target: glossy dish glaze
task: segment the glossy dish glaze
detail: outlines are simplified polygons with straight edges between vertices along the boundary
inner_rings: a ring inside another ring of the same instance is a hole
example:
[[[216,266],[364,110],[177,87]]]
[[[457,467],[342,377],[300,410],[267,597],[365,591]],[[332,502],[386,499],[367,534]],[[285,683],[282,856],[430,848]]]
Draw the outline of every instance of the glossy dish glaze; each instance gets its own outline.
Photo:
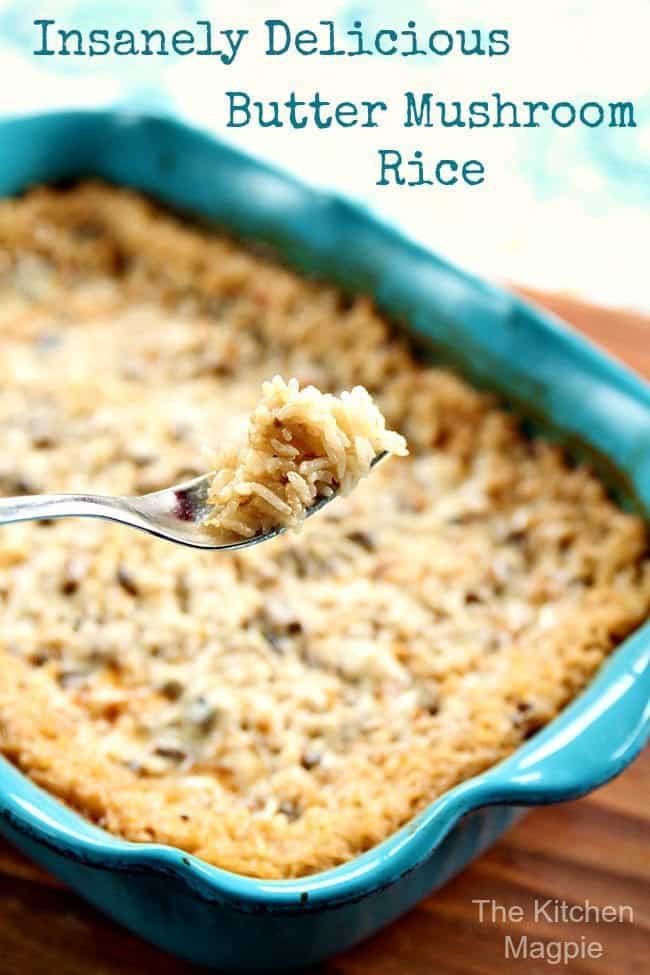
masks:
[[[0,122],[0,194],[9,195],[38,182],[52,183],[92,175],[151,194],[170,206],[232,229],[236,234],[268,241],[294,266],[330,279],[347,289],[372,293],[382,309],[420,335],[443,361],[450,361],[473,380],[498,389],[548,428],[597,456],[605,468],[619,473],[615,484],[647,514],[650,510],[650,392],[645,384],[546,315],[444,263],[346,202],[305,188],[289,178],[175,122],[106,113],[69,113]],[[650,631],[647,624],[617,650],[588,689],[556,720],[503,763],[451,790],[386,842],[341,867],[297,881],[260,881],[227,873],[170,847],[130,844],[98,829],[42,791],[7,763],[0,765],[0,824],[4,835],[106,912],[146,938],[190,960],[237,971],[281,971],[318,962],[373,933],[444,882],[493,841],[515,819],[519,807],[577,797],[617,774],[637,753],[648,736],[650,685]]]

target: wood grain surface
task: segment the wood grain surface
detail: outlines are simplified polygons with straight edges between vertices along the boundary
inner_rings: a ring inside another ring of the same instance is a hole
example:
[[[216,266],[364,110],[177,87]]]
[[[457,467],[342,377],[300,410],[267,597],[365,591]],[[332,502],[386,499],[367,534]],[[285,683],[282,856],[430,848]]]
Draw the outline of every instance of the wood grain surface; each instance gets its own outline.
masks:
[[[373,939],[324,966],[318,975],[551,975],[558,970],[576,975],[641,975],[650,970],[650,751],[646,751],[621,777],[582,800],[532,811],[491,850],[440,891]],[[0,841],[0,975],[120,975],[127,974],[186,975],[195,970],[150,946],[111,922]],[[562,296],[527,294],[588,334],[634,368],[650,377],[650,318],[591,307]],[[505,957],[505,939],[509,934],[516,942],[524,934],[532,941],[598,942],[604,951],[600,958],[574,960],[567,965]],[[623,923],[554,923],[534,918],[534,905],[550,898],[578,905],[629,905],[634,920]],[[489,898],[504,907],[520,906],[525,914],[522,922],[479,920],[475,898]]]

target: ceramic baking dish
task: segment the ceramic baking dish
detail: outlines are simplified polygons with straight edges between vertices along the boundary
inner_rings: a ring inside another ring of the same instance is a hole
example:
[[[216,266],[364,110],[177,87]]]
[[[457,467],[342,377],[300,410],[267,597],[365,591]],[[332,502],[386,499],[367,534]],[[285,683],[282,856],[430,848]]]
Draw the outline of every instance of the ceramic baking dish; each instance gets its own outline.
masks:
[[[503,291],[479,281],[411,243],[351,203],[304,187],[282,174],[176,122],[110,113],[66,113],[0,121],[0,195],[14,194],[35,183],[64,181],[91,175],[142,190],[174,208],[228,228],[239,235],[268,241],[290,263],[351,289],[372,293],[383,310],[426,340],[437,358],[452,362],[475,382],[497,388],[545,429],[595,458],[627,500],[650,516],[650,387],[552,318]],[[554,721],[503,763],[451,790],[400,831],[369,852],[340,867],[300,880],[267,882],[229,874],[171,847],[132,844],[107,834],[44,793],[4,760],[0,764],[0,829],[13,843],[104,911],[145,938],[193,962],[236,971],[278,971],[313,964],[369,936],[437,888],[495,840],[524,807],[580,796],[619,773],[644,746],[650,726],[650,624],[646,624],[618,649],[586,691]]]

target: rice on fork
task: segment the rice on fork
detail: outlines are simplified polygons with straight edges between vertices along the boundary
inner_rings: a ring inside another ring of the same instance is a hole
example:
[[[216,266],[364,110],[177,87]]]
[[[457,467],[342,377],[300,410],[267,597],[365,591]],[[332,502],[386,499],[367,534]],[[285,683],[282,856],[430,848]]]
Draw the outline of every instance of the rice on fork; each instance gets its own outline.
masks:
[[[214,475],[207,500],[212,509],[204,523],[215,530],[247,538],[281,527],[300,530],[307,512],[319,499],[331,497],[335,493],[348,494],[369,471],[376,455],[385,452],[403,456],[408,453],[404,437],[387,429],[385,419],[365,388],[358,386],[337,396],[321,392],[313,385],[300,389],[297,378],[286,380],[277,376],[262,385],[262,398],[250,417],[246,441],[242,444],[230,444],[213,456]]]

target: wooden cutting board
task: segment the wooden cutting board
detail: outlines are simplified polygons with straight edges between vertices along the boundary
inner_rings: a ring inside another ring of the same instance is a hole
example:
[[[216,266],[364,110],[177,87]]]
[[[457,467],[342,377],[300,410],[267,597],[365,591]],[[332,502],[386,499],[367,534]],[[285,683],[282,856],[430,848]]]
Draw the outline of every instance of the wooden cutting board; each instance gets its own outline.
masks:
[[[449,884],[379,935],[322,968],[320,975],[539,975],[550,975],[558,970],[576,975],[641,975],[650,968],[650,749],[646,751],[621,777],[584,799],[532,811],[490,851]],[[146,944],[108,920],[0,841],[0,975],[122,975],[126,972],[184,975],[196,970]],[[528,292],[528,296],[545,305],[650,379],[650,318],[597,308],[563,297]],[[505,957],[507,935],[517,947],[523,934],[532,942],[600,943],[602,957],[573,960],[566,967],[540,960]],[[576,923],[546,920],[554,898],[569,905],[627,906],[625,922]],[[494,921],[489,907],[482,923],[473,899],[491,898],[496,904]],[[504,911],[514,907],[523,910],[523,921],[503,920]],[[535,903],[543,910],[535,921]]]

